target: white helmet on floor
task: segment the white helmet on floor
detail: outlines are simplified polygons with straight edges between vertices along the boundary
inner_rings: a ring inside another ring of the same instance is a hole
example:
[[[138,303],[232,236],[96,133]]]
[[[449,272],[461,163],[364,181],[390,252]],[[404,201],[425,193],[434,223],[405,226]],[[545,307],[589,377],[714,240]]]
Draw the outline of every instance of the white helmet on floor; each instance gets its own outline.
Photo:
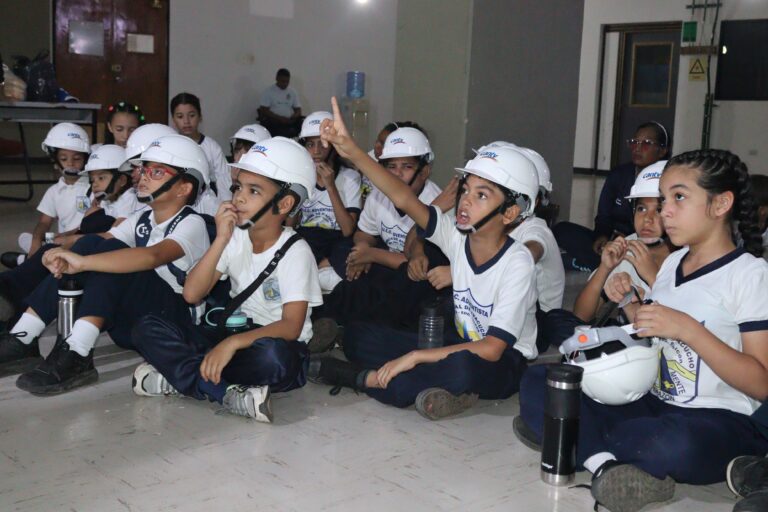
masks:
[[[83,171],[79,172],[82,176],[92,171],[107,170],[118,170],[122,166],[126,159],[126,154],[123,147],[113,144],[102,144],[91,153]]]
[[[178,133],[167,125],[155,123],[140,126],[133,131],[127,141],[125,150],[126,156],[126,161],[120,169],[121,172],[130,171],[131,167],[130,159],[136,159],[148,148],[151,142],[161,137],[168,135],[174,135]]]
[[[419,129],[409,127],[399,128],[389,134],[384,144],[379,160],[380,161],[392,158],[405,157],[424,157],[427,164],[431,163],[434,159],[434,155],[427,137]]]
[[[623,327],[590,328],[586,326],[577,328],[573,336],[564,341],[560,348],[560,352],[566,355],[569,363],[581,366],[584,370],[582,381],[582,389],[587,396],[600,403],[608,405],[622,405],[638,400],[647,393],[658,379],[660,347],[646,339],[634,340]]]
[[[65,122],[57,124],[50,129],[41,145],[43,151],[50,154],[57,149],[65,149],[85,153],[89,153],[90,149],[90,144],[88,135],[82,127],[72,123]]]
[[[511,147],[491,147],[483,146],[478,150],[478,154],[462,168],[456,168],[457,171],[475,175],[488,180],[507,189],[511,192],[527,196],[527,200],[515,201],[521,209],[521,216],[524,218],[534,214],[535,200],[539,190],[538,177],[534,163],[519,149]]]
[[[660,198],[659,183],[661,175],[666,165],[667,160],[661,160],[643,169],[638,175],[626,199],[649,198]]]
[[[305,148],[293,140],[278,136],[258,142],[251,147],[249,151],[244,154],[237,163],[227,164],[231,167],[264,176],[273,180],[287,184],[288,189],[296,193],[300,199],[291,214],[295,214],[304,202],[311,197],[316,185],[316,172],[314,163],[311,156]]]
[[[249,124],[241,127],[230,139],[232,143],[237,139],[245,140],[256,143],[266,139],[271,138],[271,135],[266,128],[259,124]]]
[[[141,165],[145,162],[155,162],[178,168],[184,173],[193,177],[198,181],[197,198],[201,195],[205,187],[209,186],[209,168],[207,158],[200,145],[188,137],[176,133],[158,138],[149,143],[149,147],[142,152],[140,157],[130,160],[131,165]]]
[[[301,131],[298,137],[301,139],[309,137],[320,137],[320,126],[324,119],[328,119],[333,120],[333,116],[330,112],[324,111],[318,111],[312,113],[305,118],[302,124]]]

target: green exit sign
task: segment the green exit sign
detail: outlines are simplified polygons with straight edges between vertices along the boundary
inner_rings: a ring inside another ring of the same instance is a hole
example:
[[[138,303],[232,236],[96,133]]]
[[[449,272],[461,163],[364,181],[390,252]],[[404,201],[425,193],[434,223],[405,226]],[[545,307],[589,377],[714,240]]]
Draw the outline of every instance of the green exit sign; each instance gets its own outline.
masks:
[[[697,21],[684,21],[682,27],[682,43],[695,43],[697,39]]]

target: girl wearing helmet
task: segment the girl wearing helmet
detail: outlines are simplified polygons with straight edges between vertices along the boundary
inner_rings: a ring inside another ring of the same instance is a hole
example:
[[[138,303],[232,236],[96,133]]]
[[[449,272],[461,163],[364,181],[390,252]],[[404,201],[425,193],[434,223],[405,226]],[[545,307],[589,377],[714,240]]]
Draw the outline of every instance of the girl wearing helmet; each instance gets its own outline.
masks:
[[[334,97],[334,120],[325,122],[321,130],[322,138],[335,146],[340,155],[352,161],[396,207],[410,216],[430,240],[447,255],[451,263],[454,291],[453,307],[456,330],[447,330],[446,347],[416,351],[416,334],[365,324],[352,324],[345,332],[344,349],[350,363],[325,358],[319,361],[313,372],[320,380],[364,390],[379,401],[401,407],[416,403],[417,410],[427,418],[436,419],[458,413],[472,405],[479,397],[497,399],[506,398],[516,391],[527,359],[536,358],[535,285],[534,264],[529,251],[508,236],[509,231],[533,211],[538,182],[533,164],[522,153],[506,148],[481,153],[460,171],[465,173],[456,210],[456,220],[423,203],[409,187],[378,164],[359,148],[349,136]]]
[[[623,274],[631,280],[633,287],[649,292],[655,280],[658,270],[663,262],[673,249],[665,234],[661,216],[658,182],[667,160],[663,160],[651,165],[640,173],[626,198],[631,202],[634,212],[634,233],[626,237],[619,237],[607,243],[601,255],[601,263],[593,273],[575,301],[573,312],[560,309],[552,309],[547,315],[544,331],[547,343],[558,347],[562,341],[573,334],[575,327],[586,324],[593,324],[605,302],[603,298],[603,287],[614,275]]]
[[[202,118],[202,113],[200,99],[192,93],[182,92],[173,97],[170,103],[170,112],[174,126],[179,133],[190,138],[200,145],[206,156],[210,173],[210,187],[219,202],[231,199],[231,194],[229,190],[231,186],[231,179],[226,160],[220,145],[215,140],[202,134],[199,129]],[[199,213],[216,214],[218,203],[210,207],[198,208]]]
[[[316,169],[316,188],[312,200],[304,203],[298,216],[288,220],[289,225],[294,226],[298,225],[297,232],[309,243],[318,264],[322,267],[330,266],[329,257],[337,262],[337,269],[343,269],[344,261],[349,251],[349,239],[355,231],[361,208],[361,184],[358,172],[341,166],[341,160],[334,149],[321,145],[319,129],[321,122],[332,117],[329,112],[319,111],[311,114],[304,119],[299,137],[299,141],[310,154]],[[331,258],[335,251],[339,254]]]
[[[83,291],[71,334],[65,339],[59,337],[51,354],[33,370],[22,374],[17,381],[19,389],[42,395],[57,394],[97,381],[98,374],[93,364],[93,348],[101,330],[107,330],[115,343],[124,348],[134,349],[130,334],[134,323],[143,315],[160,312],[170,318],[190,320],[192,311],[181,295],[186,272],[195,265],[210,245],[205,221],[189,205],[206,181],[208,172],[205,156],[199,146],[186,137],[174,134],[154,140],[133,164],[141,167],[137,196],[149,205],[149,209],[130,215],[126,220],[102,235],[89,235],[76,242],[70,250],[55,248],[44,253],[43,262],[52,273],[26,298],[29,307],[10,331],[0,336],[0,363],[37,357],[37,339],[45,327],[56,318],[58,297],[57,284],[63,274],[76,274]]]
[[[761,236],[747,167],[736,155],[724,150],[698,150],[677,155],[668,161],[660,180],[662,222],[671,243],[682,248],[664,259],[649,293],[637,292],[648,302],[627,304],[625,311],[641,336],[653,337],[661,350],[656,383],[644,397],[626,405],[606,406],[582,395],[577,462],[593,473],[591,491],[596,500],[611,510],[638,510],[647,503],[673,498],[675,482],[702,485],[724,481],[729,461],[739,455],[766,455],[768,442],[752,416],[768,395],[768,262],[762,259]],[[521,383],[521,416],[536,443],[540,437],[545,373],[531,367]],[[625,276],[618,275],[604,287],[609,300],[618,301],[631,291],[631,281]]]
[[[133,341],[147,361],[134,372],[134,391],[143,397],[180,393],[200,399],[214,400],[223,404],[227,411],[271,423],[270,392],[288,391],[304,385],[308,358],[306,344],[312,335],[311,308],[322,303],[315,262],[309,245],[299,238],[294,242],[295,231],[283,223],[315,189],[315,169],[309,154],[297,143],[281,136],[258,142],[232,166],[239,170],[233,186],[233,201],[222,203],[216,217],[217,235],[209,250],[189,275],[184,285],[184,298],[192,304],[202,300],[224,274],[228,275],[232,284],[231,297],[237,297],[252,284],[267,267],[273,270],[240,305],[240,315],[248,317],[248,326],[238,332],[212,332],[201,326],[195,326],[156,315],[147,317],[135,327]],[[278,251],[285,254],[276,266],[270,264]]]

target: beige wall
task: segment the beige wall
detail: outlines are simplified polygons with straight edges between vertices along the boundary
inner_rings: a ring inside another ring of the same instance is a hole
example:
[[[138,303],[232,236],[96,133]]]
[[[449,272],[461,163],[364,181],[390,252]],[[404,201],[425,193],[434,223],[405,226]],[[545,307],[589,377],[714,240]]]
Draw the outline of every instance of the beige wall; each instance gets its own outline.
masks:
[[[428,131],[430,141],[436,156],[432,178],[437,184],[444,185],[454,173],[453,168],[464,163],[465,149],[465,124],[467,105],[468,62],[470,46],[472,7],[473,2],[468,0],[405,0],[398,3],[397,18],[397,45],[394,88],[394,120],[403,121],[407,120],[416,121]]]

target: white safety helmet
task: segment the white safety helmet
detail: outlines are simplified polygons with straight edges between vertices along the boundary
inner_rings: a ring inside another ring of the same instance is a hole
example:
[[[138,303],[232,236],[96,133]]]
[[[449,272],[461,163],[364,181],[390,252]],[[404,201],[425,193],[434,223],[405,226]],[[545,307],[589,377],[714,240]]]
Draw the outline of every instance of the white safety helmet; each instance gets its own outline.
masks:
[[[136,159],[148,148],[151,142],[161,137],[168,135],[174,135],[178,133],[167,125],[155,123],[140,126],[133,131],[126,143],[125,154],[126,152],[126,161],[120,169],[121,172],[130,171],[131,167],[130,159]]]
[[[297,194],[300,199],[291,213],[292,216],[299,210],[304,201],[310,199],[316,184],[316,172],[314,162],[306,149],[295,141],[284,137],[278,136],[258,142],[251,147],[249,151],[244,154],[237,163],[228,164],[228,166],[249,172],[261,175],[279,182],[286,183],[289,189]]]
[[[511,147],[517,149],[525,154],[533,163],[537,171],[539,182],[539,186],[551,194],[553,187],[551,181],[551,173],[547,163],[541,155],[536,151],[530,148],[518,146],[513,143],[505,141],[495,141],[483,147],[487,148],[502,147]]]
[[[600,328],[578,327],[573,335],[561,344],[560,351],[566,355],[568,363],[580,366],[584,369],[582,380],[582,389],[587,396],[600,403],[607,405],[622,405],[638,400],[647,393],[658,379],[660,350],[659,346],[646,339],[636,340],[628,335],[627,328],[632,325],[623,327],[604,327]],[[617,342],[606,346],[609,342]],[[611,352],[608,347],[615,350]]]
[[[271,135],[266,128],[259,124],[249,124],[241,127],[230,139],[233,144],[237,138],[255,143],[271,138]]]
[[[659,183],[661,175],[666,165],[667,160],[661,160],[643,169],[638,175],[626,199],[651,198],[660,198]]]
[[[177,168],[196,179],[198,183],[197,197],[200,197],[203,191],[210,183],[208,162],[205,154],[198,144],[188,137],[177,134],[173,134],[160,137],[149,143],[149,147],[142,152],[139,158],[131,159],[130,164],[139,166],[146,162],[156,162]]]
[[[85,175],[89,172],[103,170],[119,170],[124,163],[126,159],[125,149],[120,146],[113,144],[102,144],[91,153],[83,171],[78,174]]]
[[[330,112],[324,111],[318,111],[312,113],[305,118],[302,124],[301,131],[298,137],[301,139],[309,137],[320,137],[320,126],[325,119],[333,120],[333,116]]]
[[[427,137],[419,129],[409,127],[399,128],[389,134],[384,144],[379,160],[380,161],[392,158],[405,157],[424,157],[427,164],[431,163],[434,159],[434,155]]]
[[[90,143],[88,135],[82,127],[72,123],[65,122],[57,124],[50,129],[41,145],[42,150],[51,155],[56,149],[65,149],[85,153],[90,153]]]
[[[533,214],[535,206],[535,200],[539,190],[538,177],[534,163],[522,152],[518,149],[510,146],[504,147],[500,146],[494,147],[483,146],[478,150],[478,154],[462,168],[456,168],[458,172],[472,174],[488,180],[507,189],[513,193],[524,194],[529,199],[524,202],[517,202],[521,209],[521,217],[525,218]]]

